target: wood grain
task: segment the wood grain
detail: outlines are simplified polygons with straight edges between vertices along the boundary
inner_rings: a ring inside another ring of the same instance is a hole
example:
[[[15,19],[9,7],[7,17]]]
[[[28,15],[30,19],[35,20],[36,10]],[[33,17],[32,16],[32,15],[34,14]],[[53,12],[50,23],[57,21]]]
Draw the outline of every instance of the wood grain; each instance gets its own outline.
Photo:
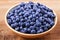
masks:
[[[0,0],[0,40],[60,40],[60,0]],[[56,25],[55,29],[50,32],[51,33],[42,38],[30,39],[26,39],[19,36],[14,33],[6,26],[4,18],[5,14],[9,8],[16,4],[20,3],[21,2],[28,2],[29,1],[38,2],[50,7],[50,8],[54,10],[57,15],[58,19],[57,25]]]

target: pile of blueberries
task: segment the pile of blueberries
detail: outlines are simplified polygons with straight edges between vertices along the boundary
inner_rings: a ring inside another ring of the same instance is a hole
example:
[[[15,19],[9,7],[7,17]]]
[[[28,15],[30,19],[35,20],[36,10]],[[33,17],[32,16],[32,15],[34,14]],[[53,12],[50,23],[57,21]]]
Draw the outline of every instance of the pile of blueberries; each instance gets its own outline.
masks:
[[[9,11],[6,18],[7,18],[7,21],[10,26],[14,29],[19,32],[30,34],[36,34],[44,32],[50,29],[55,23],[55,17],[56,17],[51,9],[39,3],[30,2],[26,3],[23,2],[13,8]]]

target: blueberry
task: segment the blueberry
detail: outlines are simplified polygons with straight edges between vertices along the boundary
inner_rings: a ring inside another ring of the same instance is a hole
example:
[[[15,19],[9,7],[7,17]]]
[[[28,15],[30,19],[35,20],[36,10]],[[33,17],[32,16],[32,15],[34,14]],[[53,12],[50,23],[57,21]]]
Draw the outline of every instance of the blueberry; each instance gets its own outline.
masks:
[[[19,14],[15,13],[14,16],[17,16]]]
[[[19,16],[22,16],[21,12],[20,14],[19,12]]]
[[[14,23],[15,26],[18,26],[18,23]]]
[[[35,26],[30,26],[29,28],[31,29],[35,29]]]
[[[53,21],[49,18],[48,17],[47,22],[51,23]]]
[[[12,16],[14,15],[11,11],[9,15]]]
[[[15,28],[15,24],[11,24],[11,27],[14,28]]]
[[[35,30],[31,30],[31,34],[35,34],[37,32]]]
[[[7,20],[8,24],[11,24],[12,23],[11,19],[9,19]]]
[[[21,16],[18,18],[22,19],[24,17]]]
[[[20,25],[18,26],[21,26],[21,22],[17,23]]]
[[[34,18],[33,17],[32,22],[35,22],[37,20]]]
[[[46,27],[44,27],[44,31],[47,31],[49,29]]]
[[[43,20],[43,18],[41,17],[39,17],[39,21],[42,22]]]
[[[46,23],[45,27],[46,25],[46,27],[50,27],[50,24]]]
[[[13,16],[9,17],[13,20],[15,20],[15,17]]]
[[[41,21],[40,23],[37,19],[36,21],[36,25],[38,28],[41,24]]]
[[[17,20],[12,20],[13,23],[17,22],[15,21]]]
[[[30,24],[31,20],[29,19],[25,22],[29,22]]]
[[[31,29],[29,28],[27,30],[30,34]]]
[[[43,25],[46,25],[46,22],[43,22]]]
[[[42,10],[38,9],[37,8],[37,12],[40,12]]]
[[[20,30],[24,29],[22,28],[24,27],[20,26]]]
[[[35,14],[35,12],[32,12],[32,14]]]
[[[22,7],[21,6],[20,11],[23,12],[24,8]]]
[[[22,29],[22,30],[19,31],[23,33],[24,33],[26,32]]]
[[[37,20],[39,17],[36,17]]]
[[[39,27],[35,27],[36,31],[37,30],[41,29]]]
[[[27,32],[27,28],[23,28],[24,31]]]
[[[27,18],[32,19],[33,16],[31,15]]]
[[[29,13],[25,13],[25,15],[23,16],[28,17],[29,15]]]
[[[10,14],[8,13],[7,15],[7,19],[9,19],[10,18]]]
[[[53,20],[50,24],[52,27],[54,24]]]
[[[15,12],[16,14],[18,10],[15,10]]]
[[[24,19],[20,19],[21,23],[22,22],[26,21]]]
[[[36,5],[34,5],[33,8],[35,10],[37,10],[38,9]]]
[[[22,22],[21,25],[24,29],[25,27],[25,23]]]
[[[19,27],[16,27],[15,30],[18,31],[19,31]]]
[[[25,17],[25,21],[26,20],[29,18]]]
[[[19,16],[16,16],[16,21],[19,21]]]
[[[35,24],[35,22],[30,22],[30,24],[31,26]]]
[[[37,16],[33,14],[32,17],[35,18]]]
[[[42,33],[43,31],[43,29],[40,29],[36,32],[38,33]]]
[[[47,17],[49,16],[46,14],[42,16]]]
[[[29,27],[31,25],[28,23],[26,23],[26,27]]]

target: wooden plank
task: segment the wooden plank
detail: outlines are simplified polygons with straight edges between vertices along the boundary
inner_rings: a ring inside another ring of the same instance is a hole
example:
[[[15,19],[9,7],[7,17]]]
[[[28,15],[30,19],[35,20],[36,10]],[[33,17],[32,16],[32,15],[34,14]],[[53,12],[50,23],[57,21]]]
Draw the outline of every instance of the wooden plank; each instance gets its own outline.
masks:
[[[16,4],[17,4],[21,2],[27,2],[31,0],[23,0],[24,1],[20,0],[0,0],[0,40],[32,40],[32,39],[28,39],[22,38],[14,33],[6,26],[4,18],[5,16],[5,14],[9,8]],[[51,8],[54,10],[57,15],[58,19],[57,25],[56,25],[55,29],[50,32],[51,33],[42,38],[39,38],[38,40],[60,40],[60,26],[59,28],[60,24],[60,0],[32,0],[34,2],[38,2],[50,7]],[[34,40],[36,40],[38,39],[37,38],[35,39]]]

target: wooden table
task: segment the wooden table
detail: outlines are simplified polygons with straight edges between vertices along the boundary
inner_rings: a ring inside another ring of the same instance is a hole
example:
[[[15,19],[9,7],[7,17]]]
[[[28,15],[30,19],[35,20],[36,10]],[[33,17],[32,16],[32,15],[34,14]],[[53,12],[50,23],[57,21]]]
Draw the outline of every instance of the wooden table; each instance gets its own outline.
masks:
[[[60,0],[0,0],[0,40],[60,40]],[[4,18],[5,14],[9,8],[16,4],[20,3],[21,2],[28,2],[29,1],[40,2],[41,3],[47,6],[48,6],[54,10],[57,15],[58,19],[57,25],[56,25],[55,29],[50,32],[49,34],[42,38],[36,39],[38,38],[34,39],[26,39],[19,36],[14,33],[6,26]]]

